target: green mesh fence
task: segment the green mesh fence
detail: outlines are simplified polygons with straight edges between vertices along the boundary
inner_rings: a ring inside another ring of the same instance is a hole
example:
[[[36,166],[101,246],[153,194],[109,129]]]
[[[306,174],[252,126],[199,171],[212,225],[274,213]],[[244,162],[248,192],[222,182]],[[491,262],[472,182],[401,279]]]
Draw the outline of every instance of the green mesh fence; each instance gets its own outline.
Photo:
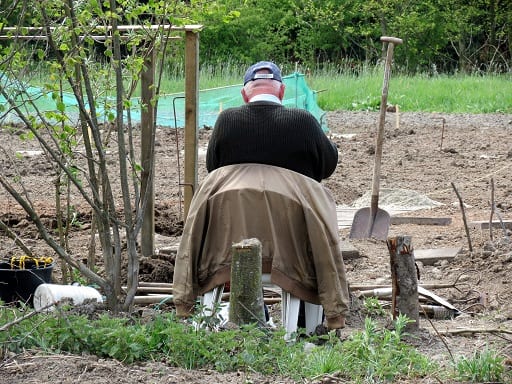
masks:
[[[242,85],[236,85],[204,90],[199,91],[199,119],[198,124],[200,128],[213,126],[218,115],[224,109],[241,105],[243,101],[240,92]],[[325,117],[325,112],[317,105],[317,94],[308,87],[303,74],[295,73],[282,78],[286,87],[284,105],[308,110],[315,116],[322,126],[324,131],[329,131]],[[34,114],[37,110],[42,113],[46,113],[57,110],[58,105],[52,95],[44,94],[38,87],[29,87],[24,89],[17,83],[11,83],[4,77],[0,77],[0,84],[17,103],[23,111]],[[165,127],[183,127],[185,123],[185,104],[184,93],[159,95],[157,111],[157,125]],[[66,110],[66,116],[74,122],[78,116],[77,102],[73,94],[65,92],[62,96]],[[98,101],[97,110],[100,118],[105,118],[109,114],[115,114],[114,100],[109,97]],[[132,123],[140,123],[140,98],[133,98],[130,113]],[[15,113],[4,110],[1,116],[2,121],[18,121]],[[7,106],[6,99],[0,95],[0,105]],[[33,100],[29,103],[23,103],[24,100]]]
[[[240,92],[242,85],[236,85],[205,90],[200,91],[199,98],[199,127],[212,127],[219,113],[225,109],[238,106],[243,103],[242,97]],[[283,103],[285,106],[305,109],[311,112],[321,124],[324,131],[328,130],[325,113],[317,104],[317,94],[308,87],[303,74],[295,73],[290,75],[283,77],[283,81],[286,86],[285,96]],[[162,125],[175,125],[179,127],[184,126],[184,101],[183,94],[172,94],[159,97],[157,124]],[[176,124],[174,116],[176,114]]]

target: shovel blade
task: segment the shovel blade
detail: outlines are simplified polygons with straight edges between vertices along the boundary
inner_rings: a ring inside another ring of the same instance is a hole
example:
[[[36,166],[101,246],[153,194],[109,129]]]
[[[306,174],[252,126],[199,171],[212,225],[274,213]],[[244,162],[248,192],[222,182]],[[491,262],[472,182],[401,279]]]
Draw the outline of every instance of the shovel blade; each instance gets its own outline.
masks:
[[[362,208],[355,213],[349,237],[354,239],[373,238],[380,240],[386,240],[387,238],[391,219],[389,213],[382,209],[377,209],[374,216],[371,209],[372,208]]]

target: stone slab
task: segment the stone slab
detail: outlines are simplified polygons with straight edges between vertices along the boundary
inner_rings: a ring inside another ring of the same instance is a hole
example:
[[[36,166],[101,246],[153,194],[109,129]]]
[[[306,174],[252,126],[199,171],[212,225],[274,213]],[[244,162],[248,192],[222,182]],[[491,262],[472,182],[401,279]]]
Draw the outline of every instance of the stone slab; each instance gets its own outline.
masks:
[[[454,248],[446,248],[424,249],[415,249],[414,254],[415,260],[421,262],[425,265],[434,265],[437,261],[446,260],[451,260],[461,251],[462,247],[458,247]]]
[[[486,221],[473,221],[469,223],[469,226],[473,228],[474,229],[482,229],[482,230],[490,228],[490,224],[488,220]],[[493,221],[492,223],[492,227],[495,228],[502,228],[502,224],[506,229],[512,229],[512,220],[505,220],[501,221]]]

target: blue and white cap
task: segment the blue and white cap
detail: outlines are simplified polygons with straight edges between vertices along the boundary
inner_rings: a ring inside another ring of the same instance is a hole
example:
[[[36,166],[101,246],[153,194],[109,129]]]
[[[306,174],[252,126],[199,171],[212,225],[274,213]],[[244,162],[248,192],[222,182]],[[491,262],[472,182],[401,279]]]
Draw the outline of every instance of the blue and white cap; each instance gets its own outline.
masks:
[[[248,68],[245,74],[244,79],[244,84],[245,86],[248,82],[260,79],[272,79],[278,81],[282,83],[281,72],[278,66],[272,62],[266,61],[261,61],[255,64],[254,64]],[[271,73],[256,73],[259,71],[265,69]]]

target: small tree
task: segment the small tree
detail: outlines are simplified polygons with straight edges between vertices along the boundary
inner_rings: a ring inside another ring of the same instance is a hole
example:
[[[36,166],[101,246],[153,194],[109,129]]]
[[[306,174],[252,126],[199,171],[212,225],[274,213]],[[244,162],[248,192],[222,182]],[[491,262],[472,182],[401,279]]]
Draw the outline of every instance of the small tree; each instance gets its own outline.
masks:
[[[165,46],[170,29],[149,28],[150,25],[168,25],[173,14],[184,14],[193,10],[177,0],[163,3],[150,0],[141,4],[135,0],[102,2],[69,0],[15,1],[1,20],[13,14],[19,14],[17,28],[8,31],[12,37],[3,47],[0,58],[0,94],[7,101],[3,106],[3,113],[13,115],[27,128],[26,137],[36,139],[58,175],[55,181],[60,234],[58,240],[42,221],[29,193],[23,188],[23,177],[9,177],[0,168],[0,183],[26,212],[45,241],[66,264],[77,270],[90,281],[99,285],[105,294],[109,308],[114,311],[130,308],[137,288],[139,261],[136,240],[141,227],[146,202],[141,199],[145,191],[141,191],[139,156],[132,139],[132,123],[130,117],[130,101],[137,86],[147,57],[158,51],[160,63],[164,59]],[[70,224],[71,201],[78,198],[86,203],[92,210],[92,240],[98,235],[104,266],[104,274],[96,273],[94,265],[82,263],[67,247],[65,237]],[[35,65],[49,73],[39,93],[28,85],[32,80],[30,74]],[[116,145],[118,173],[107,163],[106,148],[113,141]],[[122,252],[125,248],[128,274],[126,296],[121,289]],[[50,100],[55,108],[51,111],[39,110],[40,99]],[[132,25],[139,24],[142,28],[127,31],[119,28],[121,22]],[[113,193],[114,182],[122,193],[121,201],[117,201]],[[151,105],[142,108],[156,108],[155,99]],[[40,28],[27,28],[23,25],[35,26]],[[112,139],[112,128],[117,136]],[[62,199],[66,207],[61,209]]]

